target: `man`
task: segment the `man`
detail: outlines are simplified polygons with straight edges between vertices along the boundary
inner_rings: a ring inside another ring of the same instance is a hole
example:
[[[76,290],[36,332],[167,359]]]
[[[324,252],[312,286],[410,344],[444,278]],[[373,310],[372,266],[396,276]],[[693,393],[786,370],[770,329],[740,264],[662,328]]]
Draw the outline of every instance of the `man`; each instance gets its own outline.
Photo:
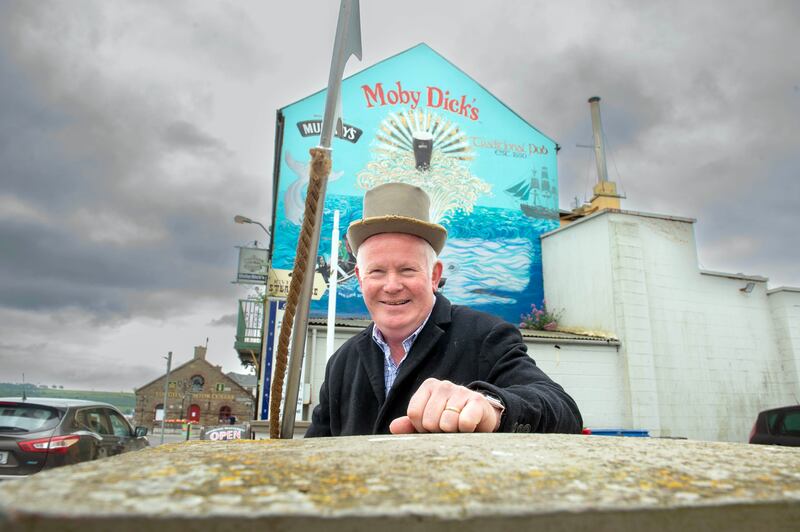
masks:
[[[446,242],[446,228],[428,221],[429,198],[421,188],[392,182],[375,188],[365,194],[363,218],[348,227],[347,239],[357,259],[356,274],[373,324],[346,342],[330,359],[320,394],[320,402],[314,411],[306,437],[384,433],[443,432],[579,432],[583,423],[576,404],[562,388],[547,377],[528,355],[518,329],[497,317],[452,304],[436,290],[442,274],[442,263],[436,258]]]

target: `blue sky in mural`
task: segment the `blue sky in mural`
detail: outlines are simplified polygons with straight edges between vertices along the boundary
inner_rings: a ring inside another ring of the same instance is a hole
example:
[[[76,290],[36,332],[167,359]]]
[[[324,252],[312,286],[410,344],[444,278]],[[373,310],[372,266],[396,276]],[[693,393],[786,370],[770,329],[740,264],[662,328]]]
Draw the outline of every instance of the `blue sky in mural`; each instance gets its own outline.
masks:
[[[349,223],[360,218],[363,192],[384,182],[403,181],[423,187],[432,199],[431,218],[447,227],[450,239],[441,256],[446,281],[442,291],[453,301],[499,315],[512,322],[519,321],[520,314],[542,299],[541,257],[539,235],[557,227],[558,199],[556,144],[494,97],[479,84],[423,43],[345,79],[342,92],[343,124],[333,144],[333,166],[326,197],[320,252],[329,270],[333,211],[339,210],[341,239]],[[273,267],[291,269],[303,213],[309,159],[308,150],[317,145],[325,94],[324,90],[281,109],[285,120],[279,172],[274,215]],[[341,317],[367,315],[356,280],[352,275],[353,262],[342,241],[338,266],[342,279],[337,296],[337,314]],[[326,314],[328,294],[312,305],[312,315]],[[424,148],[414,151],[412,138],[420,139]]]

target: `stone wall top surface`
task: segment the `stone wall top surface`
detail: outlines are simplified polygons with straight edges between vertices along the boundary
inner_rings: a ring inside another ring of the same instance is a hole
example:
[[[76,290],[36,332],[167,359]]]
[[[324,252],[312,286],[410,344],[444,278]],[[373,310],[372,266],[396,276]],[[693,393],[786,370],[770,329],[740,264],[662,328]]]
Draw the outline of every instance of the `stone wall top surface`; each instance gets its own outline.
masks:
[[[795,524],[800,517],[800,449],[693,441],[591,436],[494,434],[490,435],[443,435],[375,436],[305,440],[276,440],[217,442],[194,441],[161,446],[99,461],[51,470],[26,479],[0,483],[0,530],[57,530],[46,526],[69,522],[82,526],[112,518],[118,524],[126,519],[138,526],[152,518],[163,524],[190,517],[197,521],[192,530],[216,530],[221,518],[242,519],[255,528],[279,518],[287,531],[292,518],[328,521],[355,531],[358,520],[388,518],[399,527],[407,518],[416,523],[478,523],[486,519],[496,524],[515,519],[530,524],[540,517],[561,524],[579,519],[602,530],[599,514],[620,515],[626,520],[640,514],[669,515],[672,523],[681,511],[712,509],[717,517],[737,521],[726,525],[731,531],[747,521],[741,515],[760,519],[779,508],[772,530],[780,530],[779,520]]]

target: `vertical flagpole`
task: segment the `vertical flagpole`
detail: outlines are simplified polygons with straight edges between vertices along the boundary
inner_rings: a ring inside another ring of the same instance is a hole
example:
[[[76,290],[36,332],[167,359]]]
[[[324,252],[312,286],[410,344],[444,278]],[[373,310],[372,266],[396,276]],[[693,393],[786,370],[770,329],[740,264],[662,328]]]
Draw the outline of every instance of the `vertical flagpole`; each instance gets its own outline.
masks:
[[[334,214],[332,235],[331,242],[330,265],[331,270],[330,275],[330,280],[328,292],[328,311],[327,326],[326,349],[326,357],[328,360],[332,356],[334,348],[335,326],[336,299],[338,280],[338,258],[339,236],[339,211],[335,209]]]

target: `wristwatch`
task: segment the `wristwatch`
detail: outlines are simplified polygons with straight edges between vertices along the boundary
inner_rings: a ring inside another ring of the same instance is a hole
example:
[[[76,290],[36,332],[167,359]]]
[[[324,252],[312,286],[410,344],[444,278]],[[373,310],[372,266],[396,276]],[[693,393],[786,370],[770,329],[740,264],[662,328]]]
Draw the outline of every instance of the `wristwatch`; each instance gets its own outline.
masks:
[[[505,410],[505,407],[501,400],[496,396],[492,394],[482,391],[478,393],[480,393],[485,397],[491,406],[498,410],[500,415],[502,416]]]

